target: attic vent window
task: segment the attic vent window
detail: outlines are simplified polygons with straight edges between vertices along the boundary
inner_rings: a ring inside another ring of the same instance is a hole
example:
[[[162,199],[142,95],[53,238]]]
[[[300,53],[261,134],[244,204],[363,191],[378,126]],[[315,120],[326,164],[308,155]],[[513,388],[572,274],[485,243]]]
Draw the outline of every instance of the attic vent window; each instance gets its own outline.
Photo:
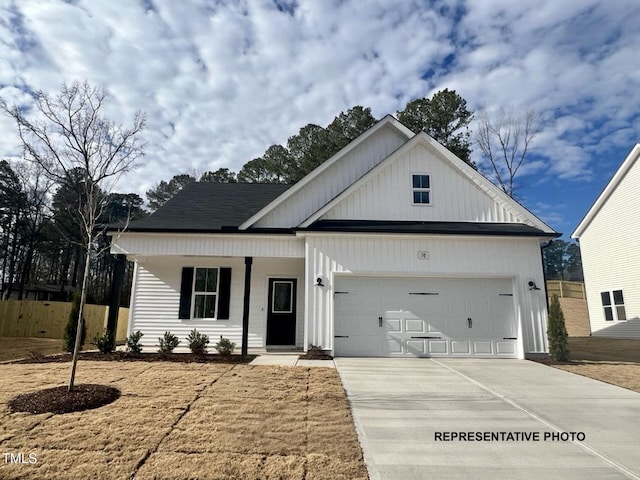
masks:
[[[413,205],[430,205],[430,175],[426,174],[412,174],[412,185]]]

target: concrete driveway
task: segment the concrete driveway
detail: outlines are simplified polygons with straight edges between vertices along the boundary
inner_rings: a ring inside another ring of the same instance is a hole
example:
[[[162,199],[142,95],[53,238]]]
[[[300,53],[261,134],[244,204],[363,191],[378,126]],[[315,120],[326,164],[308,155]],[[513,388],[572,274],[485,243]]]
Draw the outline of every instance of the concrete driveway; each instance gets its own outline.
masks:
[[[335,362],[351,403],[358,433],[371,479],[457,479],[484,478],[517,480],[524,479],[640,479],[640,394],[631,391],[532,362],[515,360],[336,358]]]

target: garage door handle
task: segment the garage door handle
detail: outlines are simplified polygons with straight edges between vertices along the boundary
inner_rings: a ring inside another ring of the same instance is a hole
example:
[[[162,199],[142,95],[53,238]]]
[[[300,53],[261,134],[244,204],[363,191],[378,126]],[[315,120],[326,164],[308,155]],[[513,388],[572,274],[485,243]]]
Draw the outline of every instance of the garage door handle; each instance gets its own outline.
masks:
[[[349,338],[349,336],[343,335],[335,335],[334,338]]]
[[[517,337],[503,337],[503,340],[517,340]]]
[[[437,336],[412,336],[411,339],[440,339],[443,337]]]
[[[379,324],[379,328],[381,328],[383,325],[383,317],[381,316],[378,317]]]

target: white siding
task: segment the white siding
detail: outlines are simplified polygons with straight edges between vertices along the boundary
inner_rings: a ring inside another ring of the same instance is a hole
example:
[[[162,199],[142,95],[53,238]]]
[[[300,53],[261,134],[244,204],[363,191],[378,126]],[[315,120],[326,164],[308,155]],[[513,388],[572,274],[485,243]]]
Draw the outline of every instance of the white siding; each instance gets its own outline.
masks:
[[[521,217],[506,205],[491,197],[457,169],[425,145],[418,142],[415,147],[406,152],[380,172],[349,195],[325,214],[322,218],[326,219],[397,220],[491,222],[521,223],[529,220]],[[431,185],[431,205],[412,205],[412,174],[429,174]]]
[[[388,126],[381,129],[370,138],[349,152],[337,162],[322,172],[310,183],[295,193],[282,204],[277,207],[256,223],[256,227],[292,227],[298,225],[307,218],[348,187],[355,181],[407,141],[395,128]]]
[[[307,337],[305,342],[323,346],[329,349],[333,348],[333,283],[336,275],[350,273],[357,275],[489,278],[507,277],[513,279],[513,288],[519,332],[518,338],[522,338],[522,350],[518,353],[520,357],[532,353],[543,353],[547,352],[546,331],[546,301],[543,290],[530,291],[526,283],[532,279],[538,286],[543,284],[539,242],[537,239],[513,239],[431,236],[413,237],[325,235],[307,236],[307,255],[306,264],[307,284],[305,321],[307,325]],[[313,286],[318,275],[325,279],[325,288]],[[428,252],[429,260],[418,260],[418,252]]]
[[[218,341],[220,334],[236,343],[238,350],[241,346],[245,267],[243,258],[215,258],[153,257],[141,262],[137,262],[130,313],[130,332],[140,330],[144,333],[142,341],[146,351],[156,351],[159,337],[167,330],[180,337],[180,350],[186,351],[186,338],[191,330],[195,328],[200,332],[209,335],[211,343],[210,351],[215,351],[212,345]],[[230,319],[217,321],[202,319],[178,319],[178,312],[180,292],[181,272],[183,266],[216,267],[232,267],[231,284]],[[301,347],[303,335],[304,289],[302,285],[304,278],[304,263],[302,259],[269,259],[255,258],[252,270],[252,283],[250,301],[249,348],[263,348],[266,331],[266,302],[267,286],[266,279],[270,276],[285,276],[299,279],[297,336]]]
[[[169,255],[186,256],[231,256],[240,257],[251,256],[255,257],[300,258],[304,256],[304,242],[292,235],[238,235],[226,234],[222,235],[200,234],[173,234],[126,232],[112,242],[111,253],[144,256]]]
[[[640,338],[640,161],[636,161],[600,209],[580,237],[580,243],[591,327],[593,335],[600,336],[625,337]],[[627,318],[638,320],[629,322],[606,321],[601,303],[600,291],[623,290]]]

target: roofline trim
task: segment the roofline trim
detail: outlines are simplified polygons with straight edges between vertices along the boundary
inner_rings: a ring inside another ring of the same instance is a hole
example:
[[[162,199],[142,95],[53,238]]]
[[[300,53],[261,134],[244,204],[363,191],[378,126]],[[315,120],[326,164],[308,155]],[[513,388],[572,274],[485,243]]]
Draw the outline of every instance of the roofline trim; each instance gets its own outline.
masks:
[[[413,132],[406,127],[389,113],[375,124],[356,138],[327,160],[313,170],[290,188],[277,197],[251,217],[241,224],[238,228],[242,230],[247,229],[265,216],[276,207],[281,204],[312,181],[322,172],[339,161],[342,157],[355,148],[379,130],[387,126],[392,126],[409,140],[414,136]]]
[[[640,143],[636,143],[635,145],[618,168],[601,193],[597,198],[580,222],[573,233],[571,234],[571,238],[578,239],[588,227],[625,176],[640,156]]]

